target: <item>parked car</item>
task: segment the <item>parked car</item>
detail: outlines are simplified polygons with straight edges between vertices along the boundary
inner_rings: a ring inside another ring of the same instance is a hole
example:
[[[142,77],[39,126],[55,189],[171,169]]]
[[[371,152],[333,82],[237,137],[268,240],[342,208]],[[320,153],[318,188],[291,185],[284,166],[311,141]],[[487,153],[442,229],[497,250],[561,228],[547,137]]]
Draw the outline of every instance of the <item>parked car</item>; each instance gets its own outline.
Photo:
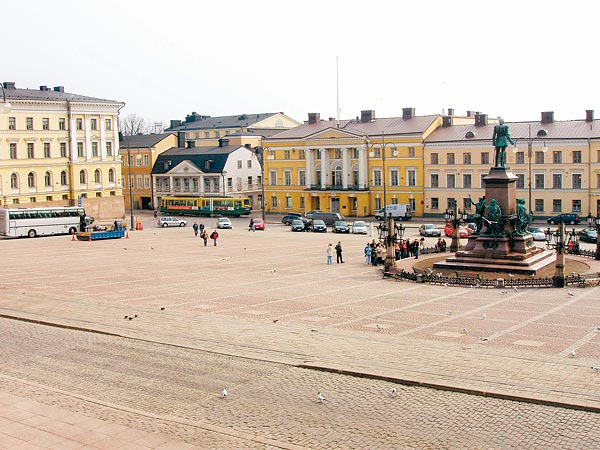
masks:
[[[260,230],[264,231],[265,229],[265,222],[261,219],[263,218],[255,218],[251,219],[253,220],[254,229],[256,230]]]
[[[327,232],[327,227],[324,221],[319,219],[316,219],[312,221],[311,226],[311,230],[314,232]]]
[[[595,243],[597,242],[597,231],[594,229],[588,228],[590,229],[585,229],[581,230],[578,232],[578,236],[581,241]]]
[[[555,224],[560,222],[562,217],[562,219],[563,223],[572,225],[579,224],[581,219],[580,219],[579,215],[572,213],[565,213],[552,217],[548,218],[547,221],[550,224]]]
[[[284,215],[282,219],[282,223],[286,225],[291,225],[292,221],[301,217],[301,214],[297,213],[289,213],[285,215]]]
[[[327,226],[328,225],[333,226],[334,222],[337,221],[341,221],[345,219],[338,213],[316,212],[312,215],[312,220],[318,219],[319,220],[323,220]]]
[[[157,226],[164,227],[175,226],[179,226],[181,227],[186,226],[187,222],[186,220],[183,220],[176,217],[168,216],[164,216],[157,219]]]
[[[470,222],[471,223],[466,223],[465,226],[467,228],[470,230],[471,234],[478,232],[477,225],[478,224],[474,223]]]
[[[459,238],[467,238],[469,237],[471,233],[469,229],[465,227],[461,226],[459,226]],[[446,236],[451,237],[452,237],[453,233],[453,227],[451,223],[447,223],[444,229],[444,231]]]
[[[350,232],[350,228],[346,222],[344,221],[335,221],[333,225],[333,232],[336,233],[348,233]]]
[[[363,221],[357,221],[353,223],[352,228],[352,234],[367,234],[367,226],[365,222]]]
[[[441,230],[437,228],[434,224],[424,224],[419,227],[419,234],[422,236],[437,237],[441,237]]]
[[[304,221],[300,219],[297,219],[292,221],[291,226],[291,231],[296,232],[301,232],[306,230],[305,221]]]
[[[318,210],[309,210],[305,215],[306,218],[311,219],[312,219],[314,214],[316,213],[320,213],[322,211]]]
[[[222,218],[218,218],[217,224],[217,228],[222,229],[232,229],[232,224],[231,220],[227,217],[220,217]]]
[[[527,230],[533,237],[534,241],[545,241],[546,239],[545,234],[543,229],[538,227],[532,227],[527,229]]]

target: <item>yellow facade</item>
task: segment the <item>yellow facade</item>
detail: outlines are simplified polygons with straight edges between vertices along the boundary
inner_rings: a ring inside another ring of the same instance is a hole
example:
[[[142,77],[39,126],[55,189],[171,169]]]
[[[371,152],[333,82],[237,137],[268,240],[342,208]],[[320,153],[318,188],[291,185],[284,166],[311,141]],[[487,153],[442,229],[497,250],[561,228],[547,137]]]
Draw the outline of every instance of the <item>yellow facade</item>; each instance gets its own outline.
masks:
[[[99,218],[122,217],[124,213],[121,185],[121,165],[118,156],[118,112],[123,103],[64,93],[60,86],[51,91],[42,86],[39,91],[18,89],[11,83],[5,83],[6,98],[11,104],[11,110],[5,114],[0,114],[0,198],[5,207],[26,207],[82,204],[89,214]]]

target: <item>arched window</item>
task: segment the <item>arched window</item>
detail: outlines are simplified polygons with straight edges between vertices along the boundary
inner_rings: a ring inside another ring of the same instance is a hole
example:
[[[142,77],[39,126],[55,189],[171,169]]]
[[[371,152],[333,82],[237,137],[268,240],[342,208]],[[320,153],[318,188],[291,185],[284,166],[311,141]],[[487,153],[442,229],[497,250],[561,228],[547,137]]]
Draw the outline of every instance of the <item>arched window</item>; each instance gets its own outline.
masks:
[[[18,175],[16,173],[12,173],[14,174],[11,174],[11,188],[14,189],[18,189],[19,185],[18,179]]]
[[[86,184],[87,182],[87,178],[85,170],[81,170],[79,174],[80,182],[80,184]]]
[[[45,186],[47,187],[52,186],[52,176],[50,171],[47,171],[45,174]]]
[[[28,175],[28,187],[33,188],[36,186],[36,182],[35,175],[32,171]]]
[[[96,169],[94,172],[94,179],[95,183],[100,183],[101,181],[101,173],[99,169]]]
[[[108,174],[108,178],[109,182],[114,183],[115,181],[115,173],[114,169],[110,168]]]
[[[60,180],[62,186],[64,186],[68,184],[67,181],[67,174],[65,170],[61,171]]]
[[[333,168],[331,175],[332,178],[331,185],[336,186],[340,186],[343,184],[342,177],[342,169],[341,165],[336,164]]]

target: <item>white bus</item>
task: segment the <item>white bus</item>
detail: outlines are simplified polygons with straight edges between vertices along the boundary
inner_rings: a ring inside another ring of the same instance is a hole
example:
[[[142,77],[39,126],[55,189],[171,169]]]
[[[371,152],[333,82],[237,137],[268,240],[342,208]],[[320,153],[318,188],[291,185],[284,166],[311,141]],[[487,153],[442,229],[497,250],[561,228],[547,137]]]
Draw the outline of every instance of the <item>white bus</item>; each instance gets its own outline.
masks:
[[[78,207],[46,207],[42,208],[34,208],[0,209],[0,235],[4,236],[17,237],[27,236],[32,238],[37,236],[63,234],[73,234],[93,222],[93,218],[86,217],[84,208]]]

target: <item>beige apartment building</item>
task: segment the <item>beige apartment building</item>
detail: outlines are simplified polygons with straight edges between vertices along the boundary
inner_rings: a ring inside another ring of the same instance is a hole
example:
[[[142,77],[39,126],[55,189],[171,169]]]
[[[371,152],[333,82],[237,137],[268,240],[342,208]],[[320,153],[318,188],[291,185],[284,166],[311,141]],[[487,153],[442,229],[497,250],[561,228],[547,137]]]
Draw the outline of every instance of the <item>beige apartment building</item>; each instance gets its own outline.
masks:
[[[121,162],[119,156],[118,125],[118,113],[125,103],[65,92],[61,85],[51,89],[45,86],[34,89],[17,88],[14,82],[6,82],[2,85],[6,100],[10,105],[10,110],[0,115],[0,197],[3,207],[22,207],[72,205],[80,205],[86,208],[88,214],[100,218],[120,217],[124,215],[121,179]]]
[[[524,199],[537,220],[563,213],[577,213],[585,217],[589,212],[596,216],[600,211],[600,120],[594,120],[594,111],[587,110],[584,118],[579,120],[555,121],[553,112],[542,112],[540,121],[506,123],[516,146],[507,147],[507,166],[517,177],[517,196]],[[471,210],[469,196],[475,201],[485,193],[482,179],[489,171],[494,162],[494,148],[492,144],[493,123],[483,114],[476,114],[474,124],[465,124],[449,116],[444,117],[443,125],[424,139],[424,171],[425,177],[424,216],[440,216],[457,202],[460,209]]]

